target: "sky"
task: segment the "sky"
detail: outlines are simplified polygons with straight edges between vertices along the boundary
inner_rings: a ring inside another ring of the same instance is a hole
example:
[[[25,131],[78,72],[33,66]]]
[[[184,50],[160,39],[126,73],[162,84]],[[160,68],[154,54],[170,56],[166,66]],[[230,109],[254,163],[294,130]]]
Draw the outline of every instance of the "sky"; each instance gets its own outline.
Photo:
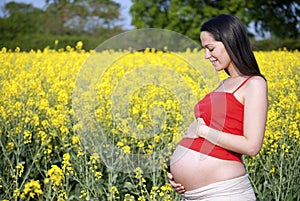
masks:
[[[121,18],[124,20],[120,23],[122,23],[124,28],[127,29],[133,29],[133,26],[129,24],[131,24],[131,17],[129,13],[129,10],[132,4],[131,0],[113,0],[121,5]],[[0,0],[0,8],[4,8],[3,7],[6,3],[14,1],[14,2],[31,4],[35,7],[42,8],[45,6],[45,0]]]

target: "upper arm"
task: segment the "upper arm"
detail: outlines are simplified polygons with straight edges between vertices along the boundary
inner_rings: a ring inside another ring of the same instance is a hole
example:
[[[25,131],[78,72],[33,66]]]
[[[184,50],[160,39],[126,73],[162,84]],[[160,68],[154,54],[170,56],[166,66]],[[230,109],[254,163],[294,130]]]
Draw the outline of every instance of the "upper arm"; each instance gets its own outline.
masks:
[[[261,147],[263,140],[265,129],[267,117],[268,103],[268,94],[267,83],[263,78],[259,76],[255,76],[248,80],[245,88],[244,101],[244,136],[248,139],[251,144],[252,150],[254,155],[258,153]]]

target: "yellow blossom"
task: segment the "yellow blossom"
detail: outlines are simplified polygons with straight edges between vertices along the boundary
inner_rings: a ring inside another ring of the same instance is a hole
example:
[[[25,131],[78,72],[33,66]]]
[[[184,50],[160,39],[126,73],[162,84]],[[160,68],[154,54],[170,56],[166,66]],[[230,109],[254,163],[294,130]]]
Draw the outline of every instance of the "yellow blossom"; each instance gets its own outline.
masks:
[[[268,171],[273,174],[275,171],[275,167],[274,166]]]
[[[0,131],[3,153],[2,167],[4,172],[16,164],[7,182],[0,180],[1,191],[22,200],[41,199],[38,185],[22,180],[25,175],[24,158],[34,162],[39,168],[29,168],[27,178],[39,178],[41,174],[47,173],[43,183],[45,196],[55,192],[55,200],[69,199],[66,192],[75,181],[69,181],[70,174],[80,180],[73,169],[77,168],[88,171],[88,178],[78,181],[84,185],[88,181],[104,192],[101,182],[106,183],[107,176],[100,159],[98,151],[106,150],[111,144],[115,145],[124,153],[133,153],[151,155],[162,149],[166,148],[157,159],[166,164],[175,145],[181,138],[184,127],[189,117],[193,118],[193,105],[217,83],[228,76],[222,72],[216,76],[209,71],[211,64],[201,59],[202,53],[191,49],[184,52],[178,57],[173,54],[155,52],[151,49],[141,52],[130,53],[125,55],[115,51],[95,52],[84,53],[82,41],[78,41],[75,47],[68,46],[60,49],[47,47],[42,50],[34,50],[24,53],[19,46],[14,51],[3,47],[0,53],[0,75],[1,79],[0,102],[0,120],[2,124]],[[264,179],[270,179],[269,183],[277,183],[277,172],[282,170],[276,165],[280,162],[284,166],[298,157],[296,150],[300,143],[299,124],[300,120],[299,83],[300,51],[281,50],[268,52],[254,52],[261,70],[268,80],[269,106],[267,126],[261,152],[256,157],[245,157],[245,166],[249,169],[249,173]],[[138,182],[136,200],[155,200],[172,201],[174,192],[170,185],[159,183],[164,181],[157,179],[154,187],[149,186],[140,168],[132,169],[133,174],[124,179]],[[125,197],[120,181],[111,181],[116,185],[109,189],[107,200],[118,200]],[[94,54],[103,62],[93,61],[90,74],[81,70],[88,57]],[[88,201],[94,192],[92,188],[81,192],[80,199]],[[77,86],[82,87],[77,95],[80,96],[77,107],[75,98],[72,94]],[[182,60],[186,54],[196,65],[192,67]],[[85,149],[81,145],[81,139],[84,143],[90,136],[93,143],[87,143]],[[281,172],[287,180],[291,171]],[[43,168],[52,163],[54,164],[49,170]],[[126,199],[133,199],[132,194],[127,194]],[[164,65],[168,71],[156,67]],[[78,192],[78,189],[72,189],[69,193]],[[53,45],[58,45],[60,41],[56,40]],[[80,135],[87,131],[90,135]],[[21,155],[20,161],[17,157],[16,153]],[[89,158],[90,153],[98,152]],[[87,74],[78,79],[83,72]],[[118,58],[112,65],[113,58]],[[92,77],[97,77],[95,83]],[[95,121],[95,125],[88,124]],[[269,173],[273,177],[266,177]],[[121,178],[112,176],[117,180]]]
[[[137,147],[141,148],[144,147],[144,142],[139,141],[137,144]]]
[[[16,168],[18,172],[18,176],[21,177],[24,171],[24,167],[23,164],[18,164],[16,167]]]
[[[42,195],[43,191],[42,192],[41,187],[39,181],[33,180],[29,180],[31,181],[25,184],[23,192],[21,196],[24,197],[27,195],[28,195],[32,198],[35,198],[36,194],[37,196]]]
[[[6,148],[7,153],[8,152],[13,150],[14,148],[14,143],[12,142],[8,142]]]
[[[135,197],[129,194],[125,194],[124,201],[134,201],[135,199],[133,198]]]
[[[13,195],[14,197],[18,197],[20,194],[20,188],[19,190],[18,188],[14,190]]]
[[[125,146],[121,149],[125,152],[123,153],[128,153],[128,155],[131,151],[130,150],[130,146],[127,145]]]
[[[26,130],[25,129],[23,136],[25,145],[26,144],[31,143],[32,133],[30,131]]]
[[[57,186],[60,186],[63,178],[64,178],[63,170],[61,169],[56,165],[52,165],[51,167],[52,168],[48,170],[46,176],[49,177],[49,180],[55,182],[53,183]]]
[[[139,167],[138,166],[135,170],[136,176],[135,174],[135,178],[139,179],[140,178],[141,178],[143,174],[143,170]]]
[[[72,137],[72,145],[76,145],[80,143],[80,137],[77,135],[73,136]]]

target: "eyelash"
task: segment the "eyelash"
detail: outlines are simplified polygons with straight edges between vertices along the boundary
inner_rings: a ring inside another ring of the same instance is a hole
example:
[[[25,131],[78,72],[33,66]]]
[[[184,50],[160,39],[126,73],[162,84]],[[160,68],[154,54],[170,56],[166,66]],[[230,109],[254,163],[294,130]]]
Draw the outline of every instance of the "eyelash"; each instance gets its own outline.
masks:
[[[207,47],[203,47],[209,50],[210,52],[214,51],[215,48],[211,48],[211,49]]]

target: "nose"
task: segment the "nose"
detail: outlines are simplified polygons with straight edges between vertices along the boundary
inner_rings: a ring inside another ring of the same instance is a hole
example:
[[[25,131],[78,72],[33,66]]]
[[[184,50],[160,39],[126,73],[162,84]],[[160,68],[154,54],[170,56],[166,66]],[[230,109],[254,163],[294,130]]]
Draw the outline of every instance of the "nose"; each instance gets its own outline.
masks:
[[[210,51],[207,49],[205,49],[205,59],[209,59],[211,56]]]

